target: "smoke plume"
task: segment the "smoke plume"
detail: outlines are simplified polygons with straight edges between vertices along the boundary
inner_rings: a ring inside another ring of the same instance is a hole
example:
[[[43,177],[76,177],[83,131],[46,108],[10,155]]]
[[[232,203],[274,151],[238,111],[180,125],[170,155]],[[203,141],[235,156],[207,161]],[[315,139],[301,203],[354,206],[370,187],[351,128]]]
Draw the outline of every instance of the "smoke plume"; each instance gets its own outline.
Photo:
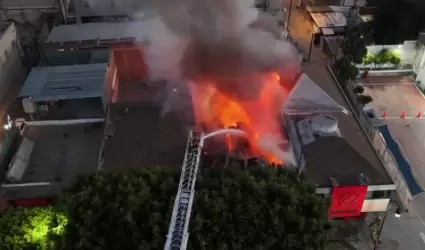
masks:
[[[247,80],[240,76],[249,76],[250,72],[266,72],[273,68],[284,69],[297,64],[298,56],[291,44],[279,38],[279,32],[276,19],[264,13],[260,13],[255,9],[253,0],[207,0],[203,1],[191,0],[157,0],[155,5],[158,16],[155,21],[151,39],[151,43],[146,52],[146,61],[150,70],[151,79],[180,80],[197,82],[200,77],[216,82],[221,91],[237,94],[239,98],[245,99],[258,92],[257,82]]]
[[[203,109],[201,104],[206,95],[200,95],[213,85],[214,91],[238,104],[252,122],[250,128],[260,134],[258,142],[262,152],[274,155],[283,160],[292,161],[290,152],[283,150],[280,146],[285,140],[280,133],[280,123],[277,118],[280,113],[282,101],[287,95],[279,84],[279,80],[274,77],[269,84],[265,84],[264,76],[273,72],[278,76],[293,72],[294,66],[299,67],[299,56],[292,45],[280,37],[280,31],[277,25],[277,19],[265,13],[260,13],[255,9],[253,0],[156,0],[156,6],[157,17],[153,22],[153,28],[149,46],[145,47],[145,60],[148,66],[150,80],[168,80],[168,91],[163,113],[171,111],[182,111],[187,114],[193,105],[196,122],[206,122],[205,116],[211,116],[210,111]],[[251,133],[251,141],[257,140],[253,138],[255,133]],[[239,119],[229,113],[232,119]],[[225,104],[221,109],[226,110]]]

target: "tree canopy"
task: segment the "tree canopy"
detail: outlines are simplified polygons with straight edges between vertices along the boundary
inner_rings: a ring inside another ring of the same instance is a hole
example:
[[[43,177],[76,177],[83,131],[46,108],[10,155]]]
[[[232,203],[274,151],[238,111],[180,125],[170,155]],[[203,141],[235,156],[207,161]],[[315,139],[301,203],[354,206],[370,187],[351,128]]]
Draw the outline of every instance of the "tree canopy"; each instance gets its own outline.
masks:
[[[123,173],[104,172],[82,177],[58,199],[56,207],[32,208],[9,208],[0,215],[0,249],[21,250],[78,249],[82,250],[151,249],[163,249],[168,231],[171,215],[180,175],[180,171],[161,168],[150,168],[135,172]],[[282,168],[258,168],[254,169],[226,168],[201,169],[198,176],[189,232],[188,249],[235,249],[247,250],[252,249],[316,250],[324,249],[331,236],[332,229],[327,210],[327,201],[315,195],[315,188],[308,184],[305,178]]]
[[[331,235],[331,226],[327,212],[327,202],[315,194],[315,189],[309,185],[304,177],[299,178],[285,169],[249,169],[213,168],[200,170],[197,181],[196,192],[191,219],[188,249],[288,249],[323,249]],[[140,171],[128,173],[114,173],[106,172],[84,177],[71,189],[66,192],[60,202],[60,210],[67,215],[69,221],[62,238],[58,238],[57,245],[62,249],[162,249],[166,239],[173,204],[179,179],[179,172],[160,168],[151,168]]]
[[[416,40],[421,29],[425,28],[425,1],[421,0],[368,0],[369,5],[375,6],[375,12],[374,17],[370,24],[370,27],[372,31],[373,39],[376,44],[400,44],[407,40]]]
[[[5,250],[47,250],[55,248],[52,238],[61,234],[67,221],[64,216],[55,212],[52,207],[26,208],[18,208],[10,207],[0,214],[0,249]]]
[[[198,191],[196,197],[190,230],[190,237],[189,242],[192,249],[323,249],[330,236],[330,226],[328,218],[326,202],[315,194],[315,189],[307,183],[306,179],[302,177],[298,179],[296,175],[281,168],[251,169],[246,170],[213,168],[204,170],[200,176],[197,184]]]

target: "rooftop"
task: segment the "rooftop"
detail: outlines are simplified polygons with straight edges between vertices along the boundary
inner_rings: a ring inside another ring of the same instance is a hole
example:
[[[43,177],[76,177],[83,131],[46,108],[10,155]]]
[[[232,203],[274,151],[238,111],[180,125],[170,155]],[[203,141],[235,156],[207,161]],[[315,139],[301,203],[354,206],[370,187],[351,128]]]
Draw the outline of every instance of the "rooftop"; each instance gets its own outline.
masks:
[[[136,45],[122,45],[120,46],[116,46],[113,50],[111,62],[111,68],[117,67],[118,86],[116,96],[113,102],[138,103],[144,103],[159,102],[164,100],[165,86],[166,88],[165,82],[152,82],[146,77],[147,73],[147,67],[143,58],[143,47]]]
[[[147,77],[147,68],[143,59],[143,48],[136,45],[123,45],[114,48],[111,60],[111,68],[117,67],[118,87],[114,94],[113,102],[108,109],[105,134],[111,137],[105,140],[103,154],[104,160],[103,169],[123,169],[147,167],[155,165],[180,166],[183,160],[189,128],[182,124],[189,124],[193,120],[192,107],[185,107],[180,102],[178,106],[182,108],[173,113],[163,112],[176,108],[168,101],[173,100],[166,82],[152,82]],[[180,94],[173,91],[172,94]]]
[[[156,165],[180,166],[183,158],[189,127],[182,126],[182,119],[190,120],[192,107],[186,107],[184,112],[170,113],[162,116],[163,106],[164,101],[171,99],[167,94],[167,83],[150,83],[146,77],[146,67],[143,62],[143,52],[141,48],[136,46],[124,46],[120,49],[114,49],[111,65],[117,67],[119,82],[117,101],[111,105],[108,111],[106,126],[106,133],[110,138],[106,140],[103,153],[105,169],[122,169],[146,167]],[[336,106],[331,102],[324,102],[325,95],[318,95],[311,99],[309,105],[305,106],[298,105],[295,99],[302,99],[309,98],[305,94],[313,91],[309,84],[298,85],[296,97],[285,107],[288,111],[301,112],[312,108],[334,112],[339,111],[334,115],[338,120],[342,138],[320,138],[314,143],[305,148],[308,161],[307,172],[318,185],[329,186],[329,176],[340,177],[341,183],[353,181],[351,177],[346,180],[343,176],[364,174],[374,183],[388,184],[392,183],[381,162],[356,120],[351,114],[347,115],[341,112],[341,107]],[[335,83],[325,67],[318,70],[317,65],[311,64],[305,66],[304,70],[311,79],[340,105],[349,111],[349,106]],[[336,151],[341,149],[341,154],[335,156]],[[186,117],[177,116],[185,113]],[[351,159],[351,163],[347,163],[347,159]],[[334,161],[328,162],[333,157]],[[343,166],[345,171],[340,171]],[[318,103],[323,106],[317,107]]]
[[[60,25],[53,28],[45,42],[48,43],[59,43],[72,41],[103,40],[116,40],[130,38],[137,38],[138,41],[147,41],[152,28],[152,21],[147,21],[118,22],[86,23],[82,24]]]
[[[316,12],[314,13],[310,13],[310,15],[316,24],[319,28],[326,28],[341,27],[345,27],[347,24],[347,20],[343,13],[337,12]]]
[[[97,49],[87,50],[60,51],[47,51],[44,57],[39,66],[47,67],[56,66],[74,65],[89,64],[108,63],[111,55],[111,49],[98,48]]]
[[[306,167],[306,174],[312,178],[318,186],[330,186],[329,177],[335,177],[338,182],[342,185],[349,185],[358,180],[351,177],[358,176],[362,173],[369,178],[372,184],[391,184],[392,182],[383,165],[379,157],[366,136],[359,123],[352,114],[336,113],[331,114],[338,120],[338,125],[342,138],[320,138],[315,142],[303,147],[307,162]],[[314,79],[316,84],[321,88],[338,103],[350,111],[349,106],[341,91],[336,84],[324,65],[311,64],[307,64],[302,66],[305,72],[310,78]]]
[[[64,125],[37,126],[27,125],[23,135],[35,143],[32,151],[29,163],[22,179],[22,183],[52,182],[52,185],[39,188],[35,188],[30,186],[25,187],[3,188],[1,196],[9,199],[24,198],[28,198],[40,196],[40,191],[44,195],[51,192],[59,185],[65,185],[69,183],[79,174],[96,171],[98,163],[100,148],[103,136],[103,129],[101,123],[85,123],[87,124]]]
[[[108,67],[108,63],[102,63],[98,64],[76,65],[49,67],[38,67],[32,69],[19,94],[18,97],[31,97],[33,101],[40,101],[63,100],[89,98],[98,97],[102,96]]]
[[[110,139],[105,139],[104,143],[103,158],[103,169],[122,170],[134,169],[148,167],[158,165],[174,167],[181,166],[183,159],[186,145],[187,135],[189,128],[184,127],[179,117],[176,113],[169,113],[162,116],[162,108],[160,105],[112,104],[108,110],[108,119],[106,123],[106,136],[110,135]]]

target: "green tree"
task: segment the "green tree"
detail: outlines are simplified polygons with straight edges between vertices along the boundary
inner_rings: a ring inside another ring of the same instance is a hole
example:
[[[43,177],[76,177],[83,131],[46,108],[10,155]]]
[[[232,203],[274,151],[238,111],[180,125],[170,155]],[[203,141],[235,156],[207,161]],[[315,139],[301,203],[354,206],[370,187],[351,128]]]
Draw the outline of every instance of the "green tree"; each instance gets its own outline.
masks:
[[[67,219],[62,215],[55,213],[51,207],[29,208],[18,208],[10,207],[0,214],[0,249],[5,250],[31,250],[35,249],[40,250],[44,250],[53,249],[54,245],[50,238],[60,235],[63,231]]]
[[[250,169],[245,170],[213,168],[202,170],[197,185],[198,192],[195,203],[192,223],[190,227],[190,242],[191,249],[279,249],[323,249],[331,236],[331,227],[327,212],[327,203],[315,194],[315,190],[302,175],[299,179],[295,174],[282,168]]]
[[[361,63],[363,59],[367,54],[367,50],[365,41],[364,36],[364,28],[363,24],[360,20],[355,10],[351,9],[347,18],[347,22],[346,33],[345,37],[341,46],[344,56],[344,60],[350,62],[357,64]]]
[[[334,67],[335,67],[337,71],[337,75],[338,79],[341,83],[344,83],[348,80],[355,80],[357,77],[359,73],[359,71],[357,67],[348,61],[343,59],[340,59],[336,61]]]
[[[163,248],[171,215],[172,208],[177,189],[179,178],[179,172],[163,168],[154,167],[142,171],[122,173],[110,172],[103,172],[92,175],[81,177],[71,189],[67,190],[59,199],[59,209],[67,215],[69,221],[63,238],[56,239],[60,249],[112,249],[141,249],[146,250]]]
[[[303,176],[299,177],[295,174],[281,168],[275,169],[270,168],[252,169],[213,168],[199,170],[196,191],[190,226],[190,235],[188,249],[274,249],[296,250],[309,249],[323,249],[331,236],[331,226],[327,213],[327,202],[315,194],[314,189]],[[179,171],[168,170],[161,168],[149,168],[137,172],[125,173],[114,173],[104,172],[82,178],[60,198],[61,209],[68,217],[69,222],[62,238],[57,240],[60,249],[162,249],[166,239],[173,205],[179,179]]]
[[[369,5],[375,6],[375,11],[373,19],[370,24],[370,28],[375,44],[400,44],[407,40],[416,40],[419,32],[425,27],[425,1],[421,0],[368,0]]]
[[[348,14],[347,21],[346,34],[343,41],[340,45],[344,56],[340,60],[335,60],[334,65],[334,70],[340,81],[344,82],[350,79],[354,80],[356,78],[358,71],[356,67],[352,63],[357,64],[362,63],[364,59],[367,54],[367,50],[363,30],[363,25],[360,21],[357,14],[355,9],[353,7]]]

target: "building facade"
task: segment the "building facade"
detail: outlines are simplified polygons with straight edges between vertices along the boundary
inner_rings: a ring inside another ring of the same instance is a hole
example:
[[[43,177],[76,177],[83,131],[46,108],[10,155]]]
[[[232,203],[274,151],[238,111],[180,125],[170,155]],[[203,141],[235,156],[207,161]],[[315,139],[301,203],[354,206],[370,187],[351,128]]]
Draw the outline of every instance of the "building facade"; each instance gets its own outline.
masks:
[[[19,40],[17,36],[17,31],[15,25],[12,23],[0,23],[0,102],[3,103],[8,101],[8,94],[19,91],[20,88],[25,79],[26,74],[27,70],[25,68],[23,64],[22,56],[22,52]]]

